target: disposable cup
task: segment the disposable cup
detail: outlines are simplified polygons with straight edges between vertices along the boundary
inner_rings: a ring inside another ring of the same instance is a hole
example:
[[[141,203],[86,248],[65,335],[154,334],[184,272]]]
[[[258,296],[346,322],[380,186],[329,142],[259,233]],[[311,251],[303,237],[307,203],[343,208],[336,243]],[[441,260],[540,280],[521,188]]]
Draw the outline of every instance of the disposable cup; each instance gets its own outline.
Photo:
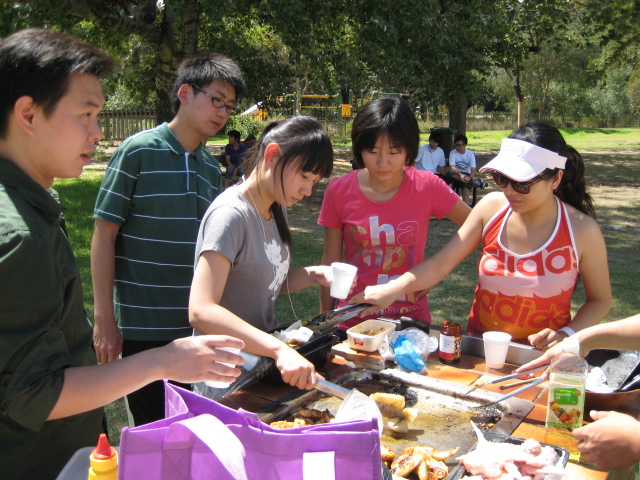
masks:
[[[483,333],[485,360],[487,367],[497,369],[504,367],[509,346],[512,336],[508,333],[496,331],[491,331]]]
[[[330,296],[337,299],[343,299],[347,298],[353,282],[353,280],[357,272],[357,267],[349,264],[338,262],[331,263],[333,278],[330,289]]]
[[[208,386],[214,388],[226,388],[231,385],[232,382],[212,381],[205,381],[204,383]],[[216,350],[220,350],[230,352],[236,354],[240,354],[240,349],[231,347],[215,347]],[[233,364],[220,362],[218,362],[224,365],[231,367],[235,367],[237,365]]]

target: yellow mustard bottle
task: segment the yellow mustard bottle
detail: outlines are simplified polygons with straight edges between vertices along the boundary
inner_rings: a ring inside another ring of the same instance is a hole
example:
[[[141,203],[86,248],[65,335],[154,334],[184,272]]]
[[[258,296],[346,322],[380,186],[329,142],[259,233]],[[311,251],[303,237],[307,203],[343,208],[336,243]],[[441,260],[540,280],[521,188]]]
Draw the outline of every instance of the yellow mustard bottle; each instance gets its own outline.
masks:
[[[111,447],[105,433],[100,435],[97,446],[91,453],[90,458],[90,467],[88,471],[88,480],[117,480],[118,474],[118,454],[115,448]]]

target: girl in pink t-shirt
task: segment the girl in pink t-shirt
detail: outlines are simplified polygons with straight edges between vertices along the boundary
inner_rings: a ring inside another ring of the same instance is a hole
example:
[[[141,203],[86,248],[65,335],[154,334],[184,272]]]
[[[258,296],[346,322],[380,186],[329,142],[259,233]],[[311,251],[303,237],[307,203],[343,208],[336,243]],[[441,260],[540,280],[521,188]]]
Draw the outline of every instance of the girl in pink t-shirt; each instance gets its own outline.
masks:
[[[490,172],[501,191],[486,195],[477,205],[452,240],[436,254],[399,278],[383,286],[369,287],[361,294],[351,299],[350,303],[365,302],[373,304],[363,314],[384,308],[404,293],[432,287],[482,243],[483,249],[479,264],[480,276],[468,327],[474,334],[489,330],[502,330],[510,332],[516,340],[527,341],[540,350],[545,350],[577,331],[600,322],[609,311],[611,303],[611,292],[604,239],[595,221],[591,197],[586,193],[583,160],[579,153],[567,144],[558,129],[538,122],[532,122],[518,129],[502,142],[500,154],[480,170]],[[579,275],[584,285],[587,300],[571,319],[569,299]]]
[[[432,216],[439,218],[447,217],[460,226],[471,210],[442,180],[433,174],[413,168],[419,145],[419,128],[415,117],[408,103],[400,97],[377,98],[363,107],[354,120],[351,137],[355,162],[362,167],[340,178],[331,181],[325,192],[318,223],[325,227],[323,263],[327,265],[335,261],[343,261],[358,266],[358,280],[353,292],[362,292],[367,285],[381,285],[401,275],[423,260],[426,245],[429,222]],[[412,291],[400,296],[382,312],[372,315],[397,318],[405,315],[427,323],[431,322],[425,291]],[[321,288],[321,304],[323,312],[334,307],[334,300],[330,297],[328,288]],[[342,324],[340,328],[344,330],[366,319],[359,316]]]

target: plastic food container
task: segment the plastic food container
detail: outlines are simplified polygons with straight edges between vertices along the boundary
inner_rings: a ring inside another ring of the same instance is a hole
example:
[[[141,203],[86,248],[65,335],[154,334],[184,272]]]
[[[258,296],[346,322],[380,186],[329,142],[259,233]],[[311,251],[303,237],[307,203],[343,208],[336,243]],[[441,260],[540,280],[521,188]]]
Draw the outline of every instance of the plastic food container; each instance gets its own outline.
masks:
[[[369,319],[347,330],[348,344],[350,348],[369,352],[373,352],[377,350],[383,342],[386,336],[395,330],[395,323],[379,320]]]

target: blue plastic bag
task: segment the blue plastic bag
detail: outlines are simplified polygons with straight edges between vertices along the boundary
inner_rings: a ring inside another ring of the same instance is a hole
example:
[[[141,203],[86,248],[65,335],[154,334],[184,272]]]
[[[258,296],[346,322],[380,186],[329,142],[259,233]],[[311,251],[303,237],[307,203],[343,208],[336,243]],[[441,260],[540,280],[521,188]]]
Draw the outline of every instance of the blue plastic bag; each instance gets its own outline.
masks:
[[[402,367],[408,370],[417,372],[421,371],[425,368],[425,364],[420,355],[411,341],[406,335],[400,335],[396,340],[392,347],[394,352],[397,363]]]

